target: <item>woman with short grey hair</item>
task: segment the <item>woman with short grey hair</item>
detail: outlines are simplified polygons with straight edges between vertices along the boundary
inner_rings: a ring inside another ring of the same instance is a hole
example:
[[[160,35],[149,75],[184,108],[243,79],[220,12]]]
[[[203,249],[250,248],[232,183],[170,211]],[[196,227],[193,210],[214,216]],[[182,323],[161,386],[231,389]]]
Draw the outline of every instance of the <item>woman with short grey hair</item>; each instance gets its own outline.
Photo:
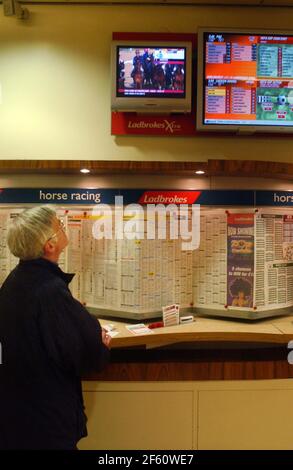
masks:
[[[77,449],[78,440],[87,435],[86,423],[81,386],[81,377],[85,374],[101,370],[109,360],[109,349],[110,339],[97,320],[91,316],[82,304],[73,298],[68,286],[74,275],[63,272],[58,265],[59,256],[68,244],[67,234],[54,209],[48,206],[39,206],[26,210],[14,218],[8,232],[8,245],[12,253],[20,258],[20,262],[7,278],[0,289],[0,341],[2,348],[3,362],[0,366],[0,449]]]
[[[52,207],[48,206],[40,206],[25,210],[14,218],[11,222],[8,230],[8,234],[7,238],[8,246],[13,255],[22,260],[34,259],[40,257],[44,254],[44,246],[46,242],[52,234],[52,224],[56,214],[55,210]]]

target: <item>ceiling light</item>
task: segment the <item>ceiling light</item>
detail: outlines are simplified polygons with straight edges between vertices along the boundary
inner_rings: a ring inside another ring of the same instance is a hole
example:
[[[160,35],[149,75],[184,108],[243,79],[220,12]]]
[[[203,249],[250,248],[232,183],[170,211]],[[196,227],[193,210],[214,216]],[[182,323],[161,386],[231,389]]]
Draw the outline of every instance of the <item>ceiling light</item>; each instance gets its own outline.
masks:
[[[198,170],[194,172],[196,173],[194,174],[201,175],[205,174],[205,171],[202,170]]]
[[[80,172],[84,174],[86,174],[90,173],[90,170],[86,168],[82,168],[81,170],[80,168]]]

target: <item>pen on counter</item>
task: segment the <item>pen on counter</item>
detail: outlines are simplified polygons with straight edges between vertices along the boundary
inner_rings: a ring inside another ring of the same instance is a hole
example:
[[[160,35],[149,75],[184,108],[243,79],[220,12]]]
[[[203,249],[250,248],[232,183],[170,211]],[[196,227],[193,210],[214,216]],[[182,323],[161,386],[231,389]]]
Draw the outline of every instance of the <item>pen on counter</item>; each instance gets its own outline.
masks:
[[[152,329],[159,328],[164,326],[164,324],[161,320],[160,322],[155,322],[148,325],[148,328]]]

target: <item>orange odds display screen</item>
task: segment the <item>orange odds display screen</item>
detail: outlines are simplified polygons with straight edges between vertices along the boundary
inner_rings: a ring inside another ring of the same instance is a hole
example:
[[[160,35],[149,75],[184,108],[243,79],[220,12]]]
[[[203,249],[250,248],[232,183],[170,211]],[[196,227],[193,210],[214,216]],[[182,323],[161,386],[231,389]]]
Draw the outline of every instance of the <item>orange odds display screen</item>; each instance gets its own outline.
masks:
[[[281,35],[229,33],[214,32],[205,32],[203,36],[204,78],[204,98],[203,123],[207,125],[212,124],[224,124],[274,126],[293,126],[293,35]]]

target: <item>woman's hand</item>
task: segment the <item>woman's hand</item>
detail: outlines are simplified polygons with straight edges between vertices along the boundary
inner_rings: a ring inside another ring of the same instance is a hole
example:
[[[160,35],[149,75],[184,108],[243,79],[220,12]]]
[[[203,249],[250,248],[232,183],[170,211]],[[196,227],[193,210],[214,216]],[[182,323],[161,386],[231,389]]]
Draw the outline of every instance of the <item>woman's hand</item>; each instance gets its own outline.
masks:
[[[111,337],[103,327],[102,330],[102,341],[105,346],[109,348],[110,347],[110,343],[112,338]]]

